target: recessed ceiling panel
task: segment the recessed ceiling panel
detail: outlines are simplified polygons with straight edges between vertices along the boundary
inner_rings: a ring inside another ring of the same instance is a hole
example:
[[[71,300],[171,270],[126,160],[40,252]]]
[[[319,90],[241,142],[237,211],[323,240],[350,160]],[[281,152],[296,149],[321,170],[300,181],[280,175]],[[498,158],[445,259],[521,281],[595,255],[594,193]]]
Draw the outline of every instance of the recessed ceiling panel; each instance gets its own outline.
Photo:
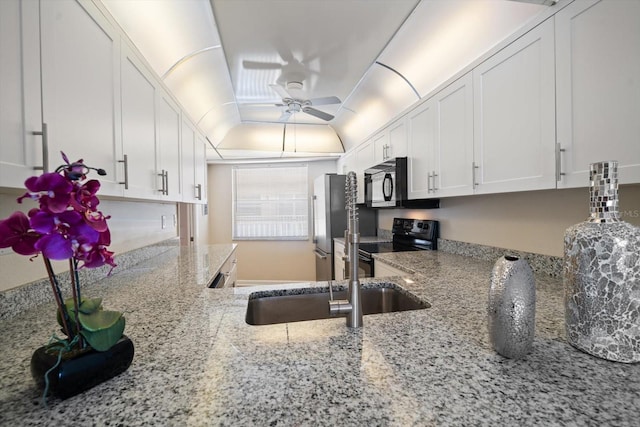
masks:
[[[417,4],[416,0],[212,0],[213,10],[227,60],[237,101],[243,103],[277,101],[281,99],[269,85],[276,84],[286,87],[287,82],[302,82],[302,89],[296,92],[296,97],[309,98],[336,96],[342,100],[346,99],[390,39]]]

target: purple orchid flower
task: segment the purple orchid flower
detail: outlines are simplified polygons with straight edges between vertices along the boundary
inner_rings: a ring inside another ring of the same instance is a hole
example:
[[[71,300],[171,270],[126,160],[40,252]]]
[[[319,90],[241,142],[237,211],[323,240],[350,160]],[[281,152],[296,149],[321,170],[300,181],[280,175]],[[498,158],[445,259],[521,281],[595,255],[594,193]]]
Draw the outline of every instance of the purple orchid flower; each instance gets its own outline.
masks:
[[[28,216],[19,211],[0,221],[0,248],[10,247],[17,253],[24,255],[36,255],[41,252],[47,259],[58,260],[73,258],[82,263],[80,267],[93,268],[107,264],[116,267],[112,253],[105,248],[112,242],[106,220],[110,218],[97,209],[100,202],[96,195],[100,187],[99,181],[93,179],[81,184],[90,170],[96,170],[100,176],[106,174],[103,170],[86,166],[81,159],[74,163],[70,162],[65,154],[61,153],[66,164],[58,167],[54,173],[45,173],[40,176],[27,179],[25,185],[28,191],[18,199],[19,204],[26,198],[39,201],[39,207],[30,211]]]
[[[73,186],[70,182],[58,173],[46,173],[38,177],[30,177],[25,181],[25,185],[29,191],[19,198],[17,202],[21,203],[24,198],[30,198],[34,200],[38,200],[40,204],[40,208],[52,212],[62,212],[66,210],[69,204],[70,196]]]
[[[30,228],[29,220],[25,214],[20,211],[16,211],[7,218],[0,221],[0,248],[4,248],[11,247],[13,251],[21,255],[36,255],[39,251],[34,247],[42,235],[36,232]]]

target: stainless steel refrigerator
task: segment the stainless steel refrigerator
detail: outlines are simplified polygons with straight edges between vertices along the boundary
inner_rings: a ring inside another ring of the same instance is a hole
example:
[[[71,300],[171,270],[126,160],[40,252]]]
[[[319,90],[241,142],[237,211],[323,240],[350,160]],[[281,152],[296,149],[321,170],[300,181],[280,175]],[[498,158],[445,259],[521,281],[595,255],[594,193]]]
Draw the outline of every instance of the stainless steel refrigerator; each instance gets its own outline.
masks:
[[[345,208],[345,189],[346,175],[326,174],[316,178],[314,182],[313,205],[313,220],[316,263],[316,281],[325,281],[334,279],[333,256],[333,238],[344,237],[344,233],[347,228],[347,212]],[[376,210],[358,207],[360,236],[375,236],[377,231],[377,217]]]

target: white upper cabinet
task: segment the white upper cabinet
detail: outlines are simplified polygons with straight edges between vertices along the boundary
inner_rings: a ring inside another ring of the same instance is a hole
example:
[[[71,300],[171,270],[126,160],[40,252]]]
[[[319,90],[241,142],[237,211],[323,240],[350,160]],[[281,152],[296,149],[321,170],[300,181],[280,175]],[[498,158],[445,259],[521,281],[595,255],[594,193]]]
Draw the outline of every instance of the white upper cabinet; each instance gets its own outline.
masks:
[[[374,153],[374,164],[379,164],[385,161],[389,158],[388,154],[389,150],[389,134],[387,129],[386,129],[373,136],[372,140]]]
[[[429,169],[431,175],[429,188],[431,197],[459,196],[473,194],[473,179],[472,175],[473,157],[473,93],[472,74],[468,73],[439,92],[431,100],[435,109],[435,131],[432,158]]]
[[[372,138],[374,147],[374,164],[380,164],[392,158],[407,156],[407,131],[406,118],[403,116],[377,134]]]
[[[20,0],[2,0],[0,4],[0,186],[9,187],[23,187],[25,179],[37,173],[35,168],[43,166],[42,149],[43,135],[34,135],[42,131],[40,84],[39,5],[35,2],[24,2]]]
[[[407,195],[408,199],[421,199],[430,197],[431,173],[434,148],[436,133],[435,108],[434,103],[428,100],[410,112],[407,117],[408,129],[408,147],[407,176],[408,184]]]
[[[200,133],[196,132],[195,139],[195,185],[197,201],[203,204],[207,203],[208,186],[207,171],[207,160],[206,155],[208,144],[209,146],[207,139]]]
[[[181,173],[181,153],[180,138],[181,116],[179,108],[163,90],[157,90],[157,115],[156,120],[157,154],[157,163],[156,174],[157,190],[162,199],[177,201],[182,200]]]
[[[476,193],[491,193],[555,188],[555,104],[554,25],[551,17],[473,69],[474,105],[474,156],[476,169],[474,179]]]
[[[123,155],[120,161],[126,197],[130,197],[150,199],[159,198],[155,161],[156,155],[156,88],[152,77],[133,52],[123,44],[121,68],[121,112]]]
[[[583,187],[589,184],[589,163],[606,160],[617,160],[619,164],[619,183],[640,183],[640,1],[592,1],[573,2],[556,15],[557,141],[560,149],[558,187]]]
[[[357,177],[357,203],[365,203],[365,198],[364,189],[365,185],[364,178],[364,171],[369,168],[375,165],[374,146],[373,141],[369,140],[356,148],[355,170]]]
[[[392,158],[403,157],[407,157],[407,146],[408,142],[407,125],[406,117],[403,117],[392,123],[388,128],[388,146],[385,160]]]
[[[196,129],[196,127],[183,117],[182,126],[182,155],[183,201],[194,203],[206,203],[206,183],[206,140]]]
[[[41,1],[41,43],[42,103],[43,119],[48,129],[49,169],[53,170],[62,163],[59,151],[64,151],[72,162],[81,158],[90,166],[102,168],[108,173],[101,178],[101,194],[112,195],[122,195],[122,186],[118,184],[116,171],[121,149],[120,134],[116,131],[121,128],[118,115],[119,105],[119,35],[98,10],[92,2],[69,0]]]

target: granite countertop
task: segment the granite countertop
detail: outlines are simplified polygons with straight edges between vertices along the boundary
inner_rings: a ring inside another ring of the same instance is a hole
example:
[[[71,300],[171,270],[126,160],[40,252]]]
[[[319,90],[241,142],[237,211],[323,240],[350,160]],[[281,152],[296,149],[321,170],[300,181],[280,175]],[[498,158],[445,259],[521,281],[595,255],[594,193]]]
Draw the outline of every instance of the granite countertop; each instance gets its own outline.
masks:
[[[244,318],[250,288],[206,289],[209,274],[203,274],[203,265],[215,270],[230,252],[230,247],[213,246],[196,248],[175,248],[90,286],[91,296],[103,296],[105,307],[126,310],[127,334],[137,346],[133,364],[125,373],[82,394],[63,401],[50,398],[48,408],[43,407],[28,368],[32,351],[47,340],[54,328],[53,305],[40,306],[0,323],[6,338],[0,352],[0,425],[327,425],[466,425],[638,425],[640,394],[640,364],[628,365],[598,359],[572,348],[564,341],[561,281],[537,275],[536,337],[533,352],[519,360],[504,359],[492,351],[488,343],[486,310],[491,263],[433,251],[379,254],[378,259],[411,273],[406,278],[368,279],[362,282],[390,281],[432,303],[430,309],[365,316],[363,329],[347,329],[344,318],[262,326],[246,325]],[[280,286],[285,288],[326,286],[326,282]]]

